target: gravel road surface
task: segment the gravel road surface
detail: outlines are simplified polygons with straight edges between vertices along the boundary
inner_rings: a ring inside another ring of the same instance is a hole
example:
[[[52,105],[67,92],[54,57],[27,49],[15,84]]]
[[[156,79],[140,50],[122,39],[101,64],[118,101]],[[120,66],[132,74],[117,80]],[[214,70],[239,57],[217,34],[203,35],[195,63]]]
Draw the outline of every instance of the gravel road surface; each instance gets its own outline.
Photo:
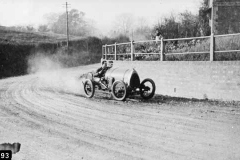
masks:
[[[98,93],[93,99],[86,99],[83,94],[81,81],[78,78],[81,74],[98,67],[95,65],[81,67],[37,74],[0,80],[0,143],[12,143],[17,142],[21,143],[21,148],[19,152],[13,155],[13,160],[78,160],[82,159],[91,160],[103,159],[101,160],[131,160],[138,159],[161,160],[169,159],[184,160],[190,159],[203,160],[209,159],[214,160],[235,160],[240,159],[240,109],[238,103],[215,102],[203,101],[195,101],[157,96],[148,102],[142,101],[138,98],[120,102],[114,100],[107,94]]]

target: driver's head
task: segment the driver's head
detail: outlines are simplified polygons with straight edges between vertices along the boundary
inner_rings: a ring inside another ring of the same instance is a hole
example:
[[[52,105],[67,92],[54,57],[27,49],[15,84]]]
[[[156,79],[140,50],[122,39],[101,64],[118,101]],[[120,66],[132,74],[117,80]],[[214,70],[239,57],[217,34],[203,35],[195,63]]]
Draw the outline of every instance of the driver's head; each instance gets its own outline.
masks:
[[[102,61],[102,68],[106,68],[107,66],[107,65],[106,61]]]
[[[113,61],[108,61],[108,65],[106,65],[110,68],[114,67],[113,66]]]

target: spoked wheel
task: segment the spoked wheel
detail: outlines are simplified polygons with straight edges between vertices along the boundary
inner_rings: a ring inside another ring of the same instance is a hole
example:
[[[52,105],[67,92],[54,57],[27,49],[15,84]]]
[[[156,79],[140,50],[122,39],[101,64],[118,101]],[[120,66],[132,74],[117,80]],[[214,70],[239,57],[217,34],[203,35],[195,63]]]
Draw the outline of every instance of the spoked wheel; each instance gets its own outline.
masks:
[[[147,79],[149,78],[145,79],[141,82],[140,87],[140,94],[143,99],[149,99],[153,97],[154,96],[156,87],[154,81],[151,79]]]
[[[112,95],[114,98],[115,99],[121,101],[125,100],[125,99],[127,95],[127,89],[125,83],[122,81],[118,81],[120,80],[116,81],[115,81],[112,86]]]
[[[91,98],[94,96],[95,91],[95,87],[93,83],[90,79],[87,79],[84,84],[84,90],[86,97]]]

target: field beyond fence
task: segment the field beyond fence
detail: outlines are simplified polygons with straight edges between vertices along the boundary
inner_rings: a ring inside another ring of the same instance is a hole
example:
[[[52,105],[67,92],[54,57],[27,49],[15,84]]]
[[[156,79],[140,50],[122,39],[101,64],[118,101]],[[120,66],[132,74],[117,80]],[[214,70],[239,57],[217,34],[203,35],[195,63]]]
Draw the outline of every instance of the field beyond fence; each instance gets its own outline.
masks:
[[[136,41],[135,43],[134,41],[123,43],[107,44],[102,46],[102,58],[107,60],[130,61],[231,61],[240,60],[240,33],[235,34],[215,35],[208,36],[198,37],[183,38],[173,39],[163,39],[158,40]]]

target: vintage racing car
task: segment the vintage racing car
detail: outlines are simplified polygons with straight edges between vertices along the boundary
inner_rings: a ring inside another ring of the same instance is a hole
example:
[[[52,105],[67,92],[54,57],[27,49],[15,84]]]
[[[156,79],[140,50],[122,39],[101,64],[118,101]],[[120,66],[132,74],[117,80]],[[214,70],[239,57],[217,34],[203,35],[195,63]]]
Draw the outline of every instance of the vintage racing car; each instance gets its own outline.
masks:
[[[102,79],[94,77],[94,72],[90,72],[86,74],[85,75],[85,80],[83,81],[84,91],[86,97],[91,98],[93,97],[96,89],[99,90],[105,91],[111,93],[114,99],[117,100],[121,101],[126,99],[129,95],[138,95],[140,94],[143,99],[149,99],[153,97],[154,96],[156,87],[154,82],[152,79],[148,78],[144,79],[140,84],[140,79],[138,74],[136,70],[133,68],[128,69],[120,68],[109,68]],[[113,62],[111,61],[107,63],[110,64]]]

